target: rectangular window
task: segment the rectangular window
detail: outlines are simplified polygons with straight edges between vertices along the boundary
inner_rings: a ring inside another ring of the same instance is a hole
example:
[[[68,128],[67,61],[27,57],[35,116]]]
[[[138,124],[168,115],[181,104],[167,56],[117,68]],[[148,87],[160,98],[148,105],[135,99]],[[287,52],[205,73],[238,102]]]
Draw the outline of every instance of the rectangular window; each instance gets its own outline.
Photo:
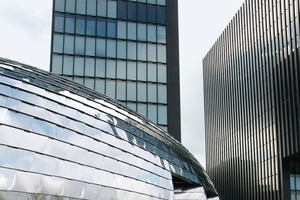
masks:
[[[166,104],[167,102],[167,87],[166,85],[158,84],[158,103],[161,103]]]
[[[86,0],[77,0],[76,13],[85,15],[86,13]]]
[[[85,38],[81,36],[76,36],[75,39],[75,54],[82,55],[84,55],[85,51]]]
[[[126,61],[124,61],[118,60],[117,63],[117,78],[120,79],[126,79]]]
[[[63,0],[55,0],[55,11],[57,11],[64,12],[65,8],[65,1]]]
[[[136,80],[136,62],[127,62],[127,79],[132,80]]]
[[[126,42],[124,41],[119,41],[121,40],[117,41],[117,58],[126,59]]]
[[[167,106],[163,105],[159,105],[158,108],[158,124],[165,125],[167,125]]]
[[[134,101],[136,101],[136,92],[137,94],[136,89],[136,83],[134,82],[129,82],[131,81],[127,82],[127,100]]]
[[[77,76],[83,76],[84,70],[84,58],[82,57],[75,56],[74,63],[74,75]]]
[[[156,6],[154,5],[148,5],[147,9],[148,13],[147,11],[148,22],[152,23],[156,23]]]
[[[146,49],[146,43],[138,43],[138,52],[137,50],[138,54],[138,60],[145,61],[147,60]]]
[[[75,20],[74,16],[69,15],[69,16],[67,15],[65,19],[65,32],[68,33],[74,34],[75,28]]]
[[[85,76],[94,77],[95,75],[95,62],[94,58],[85,58]]]
[[[53,52],[59,53],[63,53],[63,35],[59,34],[54,34],[53,39]]]
[[[107,23],[107,37],[114,38],[116,38],[116,21],[114,20],[108,20]]]
[[[166,67],[166,65],[162,64],[158,64],[157,68],[158,72],[157,75],[158,73],[158,82],[165,83],[167,82]]]
[[[99,77],[104,78],[106,73],[106,68],[105,59],[96,59],[96,77]]]
[[[152,42],[156,42],[156,34],[157,36],[156,30],[156,26],[154,25],[148,25],[147,28],[147,41]]]
[[[71,13],[75,13],[75,1],[73,0],[66,0],[66,12]]]
[[[166,46],[164,45],[157,45],[158,54],[157,52],[158,58],[157,57],[158,61],[158,62],[165,63],[166,63]]]
[[[137,19],[137,4],[133,2],[128,2],[128,16],[127,16],[129,20],[136,21]]]
[[[116,61],[114,60],[107,60],[106,65],[106,76],[107,78],[111,78],[115,79],[116,77]]]
[[[157,122],[157,105],[149,104],[148,105],[148,117],[152,122],[156,124]]]
[[[157,9],[157,23],[165,25],[166,23],[166,8],[161,6],[158,6]]]
[[[148,48],[147,51],[148,55],[147,58],[148,56],[148,61],[155,62],[156,62],[156,45],[154,44],[148,44]]]
[[[128,33],[127,35],[128,39],[132,40],[136,40],[136,23],[130,22],[128,22],[128,30],[127,28]]]
[[[96,34],[96,22],[95,18],[90,18],[92,17],[88,18],[87,17],[86,26],[86,34],[91,36],[95,36]]]
[[[152,82],[156,82],[157,81],[156,76],[156,64],[148,63],[148,74],[147,72],[148,77],[148,81]]]
[[[62,56],[60,55],[53,54],[52,59],[52,72],[53,72],[57,74],[62,74]]]
[[[71,56],[64,56],[63,67],[63,74],[66,75],[73,75],[73,57]]]
[[[146,41],[146,24],[138,24],[138,40],[141,41]]]
[[[97,15],[99,16],[106,17],[107,11],[107,1],[99,0],[98,0],[97,5]]]
[[[77,16],[76,21],[76,34],[83,34],[81,35],[85,34],[85,18],[81,16]]]
[[[95,90],[103,94],[105,93],[105,80],[100,79],[96,79],[95,84]]]
[[[126,100],[126,82],[124,81],[117,81],[117,99],[120,100]]]
[[[95,38],[91,37],[87,37],[86,40],[86,52],[85,54],[89,56],[95,56],[95,47],[96,43]]]
[[[147,106],[148,105],[139,103],[138,105],[137,103],[137,112],[142,115],[146,117],[147,115]]]
[[[106,80],[106,89],[105,91],[106,95],[107,95],[112,98],[115,98],[115,89],[116,91],[115,86],[115,81],[113,80]]]
[[[101,20],[97,21],[97,36],[104,37],[106,37],[106,20],[104,19],[99,19]]]
[[[147,75],[146,68],[147,70],[146,65],[146,63],[140,62],[139,61],[137,69],[138,73],[138,80],[143,81],[147,81],[147,77],[145,76]]]
[[[74,36],[66,35],[65,34],[64,45],[64,53],[69,54],[73,54],[74,52]]]
[[[146,83],[143,83],[139,82],[137,86],[138,86],[138,92],[137,90],[138,94],[138,101],[142,102],[146,102],[147,92],[147,87]]]
[[[147,21],[146,10],[147,12],[146,8],[146,4],[143,4],[139,3],[138,6],[138,21],[142,22],[146,22]]]
[[[94,89],[94,79],[92,78],[84,78],[84,84],[85,86],[90,88],[93,89]]]
[[[116,1],[108,1],[107,10],[107,17],[114,18],[116,18],[117,14],[116,6],[117,7]]]
[[[57,32],[64,32],[64,15],[60,14],[55,14],[54,21],[54,31]]]
[[[117,37],[121,39],[126,39],[126,30],[127,32],[126,26],[126,22],[120,21],[118,21],[117,24]]]
[[[157,86],[156,84],[148,83],[148,92],[147,94],[148,98],[148,102],[156,103],[157,101]]]
[[[118,2],[118,18],[121,19],[125,19],[126,21],[127,15],[127,2],[119,1]]]
[[[166,0],[157,0],[157,4],[160,5],[166,5]]]
[[[127,58],[132,60],[136,60],[136,47],[137,49],[136,44],[136,42],[128,42],[127,45]]]
[[[166,41],[166,27],[162,26],[157,26],[157,42],[160,43],[164,43],[165,45]]]
[[[89,15],[96,16],[96,0],[87,0],[87,14]]]
[[[97,39],[96,42],[96,55],[98,56],[105,57],[106,55],[106,40],[104,39]]]
[[[116,41],[114,40],[107,40],[107,57],[116,58]]]

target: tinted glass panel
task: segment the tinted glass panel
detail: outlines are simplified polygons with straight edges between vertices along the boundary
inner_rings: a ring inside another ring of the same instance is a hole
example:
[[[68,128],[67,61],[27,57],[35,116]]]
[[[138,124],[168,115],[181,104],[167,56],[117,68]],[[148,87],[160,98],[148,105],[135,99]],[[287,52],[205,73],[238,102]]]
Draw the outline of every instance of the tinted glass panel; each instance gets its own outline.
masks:
[[[116,56],[116,41],[114,40],[107,40],[107,57],[110,57],[115,58]]]
[[[97,39],[96,46],[96,55],[99,56],[105,57],[106,53],[106,40],[104,39]]]
[[[138,24],[138,40],[142,41],[146,41],[146,24]]]
[[[84,81],[84,85],[87,87],[94,89],[94,79],[92,78],[85,78]]]
[[[76,33],[79,34],[85,34],[85,18],[80,16],[77,16],[76,21]]]
[[[147,80],[146,73],[147,75],[146,71],[147,67],[146,69],[146,63],[140,62],[138,64],[138,70],[137,68],[138,72],[138,80],[144,81],[148,81]]]
[[[63,67],[63,74],[66,75],[72,75],[73,73],[73,57],[71,56],[64,56]]]
[[[157,106],[155,105],[150,105],[152,104],[148,105],[148,118],[155,123],[157,123]]]
[[[105,69],[106,71],[105,59],[96,59],[96,77],[105,77],[105,72],[106,74]]]
[[[156,64],[153,64],[149,63],[148,66],[148,74],[147,72],[148,76],[148,81],[155,82],[156,82]]]
[[[94,77],[95,73],[95,60],[92,58],[86,58],[85,61],[85,76],[87,76]]]
[[[161,103],[167,103],[167,89],[166,85],[160,85],[159,83],[158,88],[158,102]]]
[[[65,1],[63,0],[55,0],[55,11],[65,12],[64,11]]]
[[[147,90],[146,83],[138,83],[138,101],[145,102],[146,102],[146,98]]]
[[[104,19],[100,19],[102,20],[97,21],[97,36],[104,37],[106,37],[106,20]]]
[[[136,80],[136,63],[134,62],[128,62],[127,65],[127,79],[134,80]]]
[[[146,117],[147,115],[147,105],[145,104],[138,104],[137,107],[137,112],[142,115]]]
[[[157,0],[157,4],[160,5],[166,5],[166,0]]]
[[[158,6],[157,9],[157,22],[161,24],[166,24],[166,8],[164,7]]]
[[[128,42],[127,47],[127,58],[130,59],[135,60],[136,58],[136,42]]]
[[[156,0],[148,0],[146,1],[150,4],[156,4]]]
[[[96,22],[95,18],[87,18],[86,30],[86,34],[89,35],[94,36],[96,33]]]
[[[148,17],[148,22],[155,23],[156,23],[156,6],[152,5],[148,5],[148,9],[147,9],[148,11],[147,13]]]
[[[116,78],[116,61],[114,60],[107,60],[106,65],[106,77],[111,78]]]
[[[136,83],[134,82],[127,82],[127,100],[136,101]]]
[[[86,9],[86,0],[77,0],[76,11],[77,13],[81,14],[85,14],[86,12],[85,13]]]
[[[146,4],[138,4],[138,21],[145,22],[146,22],[147,17],[146,14],[147,13],[146,10],[147,12],[146,8]]]
[[[166,43],[166,28],[163,26],[158,26],[157,29],[157,42],[162,43]]]
[[[96,78],[95,85],[95,90],[101,93],[104,93],[105,91],[105,80],[97,79]]]
[[[71,54],[75,53],[74,52],[74,36],[66,35],[65,34],[64,45],[64,53]]]
[[[106,12],[107,14],[106,9],[107,11],[106,6],[107,8],[107,2],[102,0],[98,0],[97,7],[97,15],[100,16],[106,17]]]
[[[117,99],[120,100],[126,100],[126,82],[124,81],[117,81]]]
[[[87,13],[88,15],[92,15],[95,16],[96,14],[96,0],[87,0]]]
[[[146,61],[147,60],[146,57],[147,59],[146,52],[146,43],[138,43],[138,60]]]
[[[116,11],[117,13],[116,6],[116,2],[114,1],[108,1],[108,5],[107,9],[108,9],[107,13],[107,17],[116,18],[116,13],[117,15]]]
[[[158,58],[157,57],[158,61],[159,62],[166,63],[166,46],[164,45],[159,45],[157,46],[158,54],[157,52]]]
[[[106,80],[106,92],[105,90],[106,95],[107,95],[112,98],[115,98],[115,81],[111,80]]]
[[[57,74],[62,74],[62,56],[53,54],[52,61],[52,71]]]
[[[86,55],[93,56],[95,56],[95,47],[96,43],[95,38],[86,38]]]
[[[157,89],[156,84],[153,84],[149,83],[148,86],[148,102],[151,102],[156,103],[157,101]]]
[[[119,61],[121,60],[117,61],[117,78],[122,79],[126,79],[126,62],[124,61]]]
[[[118,21],[117,24],[117,37],[121,39],[126,39],[126,22],[120,21]]]
[[[135,40],[136,40],[136,23],[130,22],[128,22],[128,31],[127,29],[128,33],[128,37],[127,35],[128,39]]]
[[[55,16],[55,21],[54,25],[55,23],[54,30],[57,32],[63,32],[64,30],[64,19],[63,15],[57,14]]]
[[[65,21],[65,31],[66,33],[70,33],[73,34],[75,30],[75,20],[74,16],[66,16]]]
[[[66,12],[73,13],[75,13],[75,1],[73,0],[66,0]]]
[[[118,41],[117,44],[117,58],[126,59],[126,42],[124,41]]]
[[[158,108],[158,123],[163,125],[167,125],[167,106],[165,106],[159,105]]]
[[[76,75],[83,76],[84,68],[84,58],[82,57],[78,57],[76,56],[74,60],[74,75]]]
[[[157,67],[158,71],[158,82],[164,83],[168,82],[166,80],[166,65],[158,64],[158,69]]]
[[[127,2],[118,1],[118,18],[122,19],[126,19],[127,17]]]
[[[128,19],[131,20],[136,21],[137,19],[137,8],[136,3],[130,2],[128,2]]]
[[[80,36],[76,36],[75,39],[75,54],[84,55],[85,45],[85,38]]]
[[[156,62],[156,45],[154,44],[148,44],[148,61]]]
[[[54,34],[53,41],[53,51],[58,53],[62,53],[63,51],[63,35],[59,34]]]
[[[107,37],[116,38],[116,21],[114,20],[108,20],[107,23]]]
[[[154,25],[148,25],[147,30],[147,40],[151,42],[156,42],[156,34],[157,36],[156,30],[156,26]]]

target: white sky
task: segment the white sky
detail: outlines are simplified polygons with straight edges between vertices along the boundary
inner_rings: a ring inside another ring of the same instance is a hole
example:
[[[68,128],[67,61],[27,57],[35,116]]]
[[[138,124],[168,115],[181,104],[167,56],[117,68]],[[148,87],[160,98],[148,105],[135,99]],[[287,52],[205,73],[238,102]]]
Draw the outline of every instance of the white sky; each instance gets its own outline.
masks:
[[[202,60],[206,54],[239,9],[244,0],[179,0],[179,19],[181,79],[181,99],[182,141],[183,145],[189,149],[205,168],[205,137],[203,102],[202,65]],[[52,0],[0,0],[0,57],[11,59],[47,70],[49,69],[50,55],[50,40],[51,28]]]

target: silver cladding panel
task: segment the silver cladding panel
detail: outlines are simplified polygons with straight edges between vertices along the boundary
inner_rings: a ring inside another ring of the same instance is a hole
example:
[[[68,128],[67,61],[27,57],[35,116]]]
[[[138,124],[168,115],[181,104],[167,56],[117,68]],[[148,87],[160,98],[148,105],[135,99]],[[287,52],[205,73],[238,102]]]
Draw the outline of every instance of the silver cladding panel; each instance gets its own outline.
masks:
[[[14,62],[0,59],[0,192],[0,199],[120,199],[124,200],[131,199],[147,200],[154,199],[174,199],[172,175],[188,180],[199,187],[203,186],[208,196],[215,196],[216,192],[208,177],[199,163],[197,163],[187,150],[171,137],[150,122],[116,102],[102,95],[52,74]]]

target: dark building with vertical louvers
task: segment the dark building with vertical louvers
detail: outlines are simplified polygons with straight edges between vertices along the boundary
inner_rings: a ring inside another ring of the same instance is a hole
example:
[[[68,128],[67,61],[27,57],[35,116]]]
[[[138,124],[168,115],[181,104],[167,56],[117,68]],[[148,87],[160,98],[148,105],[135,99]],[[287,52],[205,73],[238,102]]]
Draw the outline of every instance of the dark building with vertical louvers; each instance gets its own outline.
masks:
[[[300,99],[299,95],[300,79],[299,28],[299,0],[246,0],[246,1],[203,60],[205,113],[206,149],[206,169],[216,186],[222,200],[293,200],[300,199]]]
[[[50,70],[55,73],[61,75],[98,91],[122,102],[135,111],[145,116],[165,130],[169,132],[179,141],[181,140],[180,129],[179,64],[178,31],[178,4],[176,0],[53,0],[53,17],[51,62]]]

